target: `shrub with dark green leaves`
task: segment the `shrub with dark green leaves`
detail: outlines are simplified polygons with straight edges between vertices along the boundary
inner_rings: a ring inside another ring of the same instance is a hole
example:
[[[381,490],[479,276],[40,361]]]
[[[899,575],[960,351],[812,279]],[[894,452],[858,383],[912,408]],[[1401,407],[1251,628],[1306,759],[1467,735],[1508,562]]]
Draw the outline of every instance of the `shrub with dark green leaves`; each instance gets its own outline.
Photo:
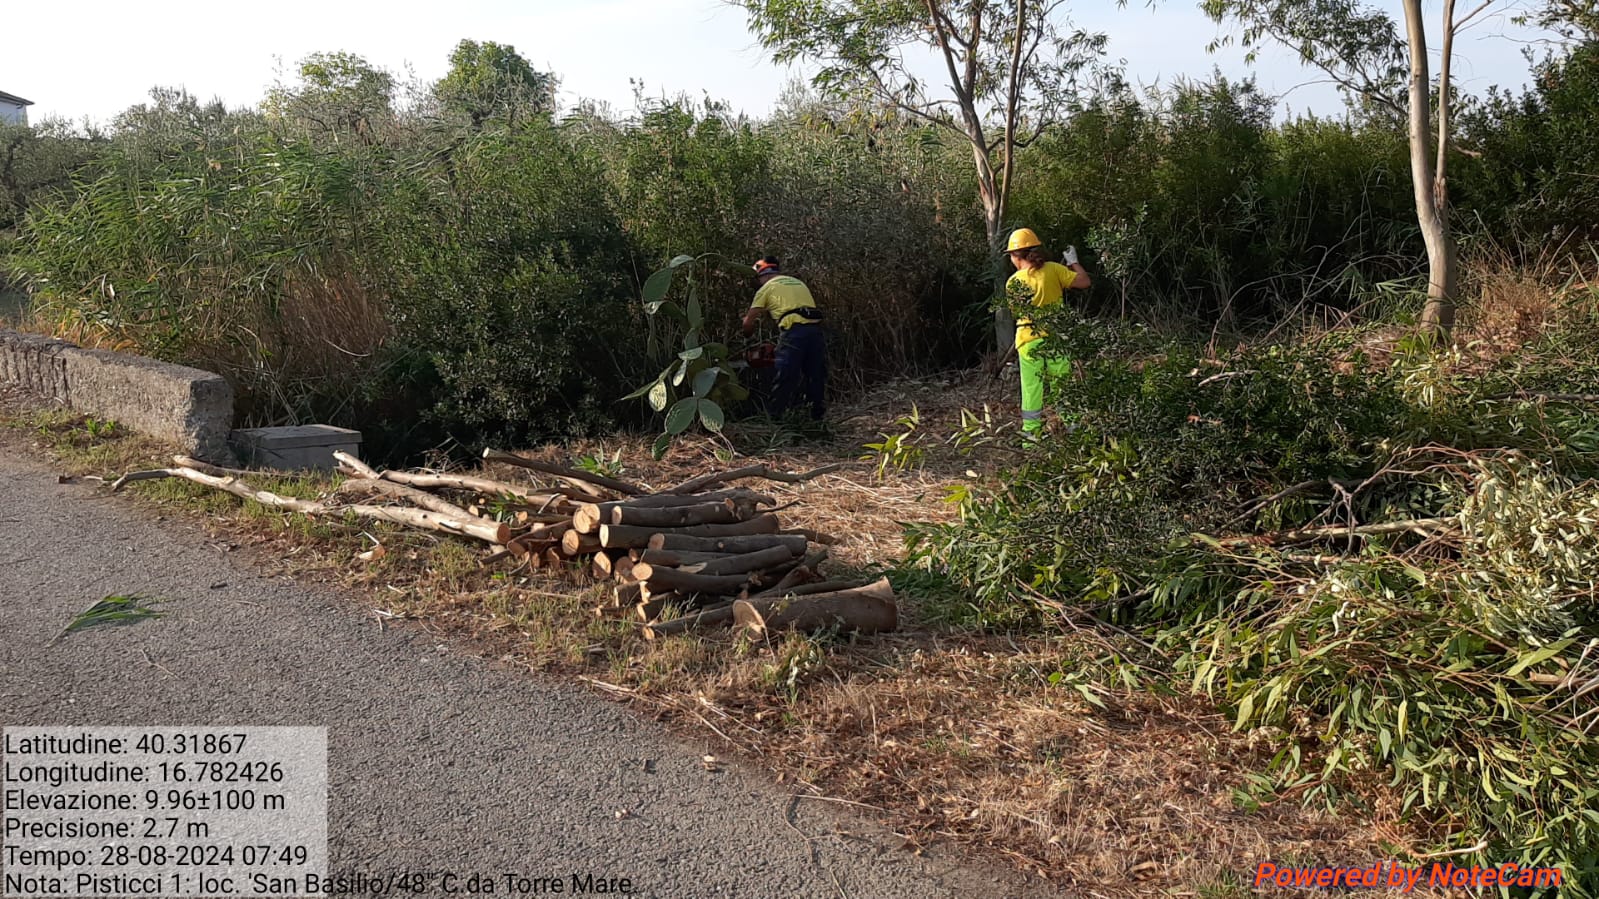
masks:
[[[537,122],[517,131],[476,131],[445,155],[410,167],[394,183],[385,204],[370,212],[367,274],[386,294],[395,338],[389,350],[422,364],[432,382],[428,407],[433,423],[464,442],[511,441],[590,432],[616,421],[617,401],[641,370],[642,321],[625,274],[612,263],[628,254],[626,242],[607,205],[604,178],[596,163],[567,145],[553,126]]]

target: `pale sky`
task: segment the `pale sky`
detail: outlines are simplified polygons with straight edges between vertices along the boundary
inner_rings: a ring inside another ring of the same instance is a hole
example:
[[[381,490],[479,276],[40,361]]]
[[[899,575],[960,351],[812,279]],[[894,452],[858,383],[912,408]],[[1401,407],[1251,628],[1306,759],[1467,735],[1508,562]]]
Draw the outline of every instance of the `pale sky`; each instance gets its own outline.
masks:
[[[118,111],[144,100],[151,86],[181,86],[204,99],[220,95],[230,106],[255,105],[278,77],[311,51],[350,51],[405,78],[407,71],[427,81],[443,75],[450,50],[462,37],[512,44],[536,66],[561,76],[563,106],[582,98],[600,99],[625,112],[634,106],[630,79],[642,80],[649,95],[708,94],[756,116],[769,112],[787,80],[805,73],[772,64],[747,30],[744,12],[715,0],[521,0],[487,0],[355,2],[344,0],[278,0],[266,5],[187,0],[24,2],[0,10],[0,90],[33,100],[32,122],[49,116],[106,121]],[[1110,34],[1110,56],[1127,60],[1129,77],[1144,83],[1207,74],[1216,66],[1231,77],[1254,72],[1267,93],[1285,93],[1288,108],[1336,114],[1342,109],[1336,93],[1282,50],[1268,49],[1252,69],[1237,48],[1205,52],[1218,30],[1189,0],[1169,0],[1152,9],[1135,0],[1123,9],[1110,0],[1074,3],[1078,24]],[[1527,70],[1521,51],[1540,36],[1511,25],[1506,12],[1483,20],[1457,42],[1456,76],[1467,91],[1524,84]],[[1504,0],[1495,7],[1510,10],[1518,0]],[[1436,1],[1428,3],[1430,18],[1436,18]]]

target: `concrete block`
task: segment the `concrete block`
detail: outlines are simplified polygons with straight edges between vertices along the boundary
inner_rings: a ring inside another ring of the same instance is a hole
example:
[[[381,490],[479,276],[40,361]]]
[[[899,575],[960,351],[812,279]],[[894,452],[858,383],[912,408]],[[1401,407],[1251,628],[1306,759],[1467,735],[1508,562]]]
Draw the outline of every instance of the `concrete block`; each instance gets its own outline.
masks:
[[[76,348],[66,356],[67,378],[73,407],[111,419],[136,430],[183,444],[193,454],[207,461],[232,460],[226,437],[232,424],[233,400],[232,388],[220,375],[133,355]]]
[[[69,405],[66,369],[66,353],[78,350],[69,342],[39,335],[0,330],[0,381],[16,386],[37,397],[64,405]]]
[[[134,355],[79,348],[70,342],[0,329],[0,379],[39,397],[177,444],[184,452],[214,463],[232,464],[233,458],[227,439],[233,416],[233,391],[220,375]]]
[[[229,440],[239,457],[249,466],[286,470],[332,470],[337,464],[332,454],[339,450],[358,457],[362,436],[358,431],[326,425],[307,425],[241,429],[233,430]]]

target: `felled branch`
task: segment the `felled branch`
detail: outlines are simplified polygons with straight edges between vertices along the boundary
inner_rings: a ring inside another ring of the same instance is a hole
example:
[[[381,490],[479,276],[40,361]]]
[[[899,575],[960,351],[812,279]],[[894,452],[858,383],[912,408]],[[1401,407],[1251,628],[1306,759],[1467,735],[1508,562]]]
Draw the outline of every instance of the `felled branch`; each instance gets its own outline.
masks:
[[[1457,518],[1440,518],[1412,519],[1352,527],[1342,526],[1330,526],[1283,531],[1279,532],[1219,539],[1201,535],[1202,541],[1215,543],[1225,547],[1246,546],[1268,546],[1290,544],[1314,540],[1355,536],[1361,537],[1410,532],[1426,535],[1430,532],[1448,528],[1457,525]]]
[[[869,585],[801,598],[783,597],[761,600],[753,599],[734,602],[734,623],[758,635],[788,629],[810,632],[836,627],[843,631],[869,634],[894,630],[897,626],[897,607],[892,588],[886,577]]]
[[[569,500],[564,494],[531,492],[526,488],[484,478],[464,475],[422,474],[386,470],[380,474],[382,479],[424,489],[450,488],[492,495],[510,495],[522,501],[551,509],[567,504]]]
[[[755,465],[723,472],[713,472],[691,479],[671,488],[664,492],[675,494],[695,493],[710,485],[748,478],[760,478],[787,483],[800,483],[845,468],[846,463],[834,463],[802,473],[776,471],[765,465]]]
[[[1585,403],[1599,403],[1599,394],[1557,393],[1521,390],[1489,397],[1489,401],[1523,401],[1542,400],[1554,402]]]
[[[422,510],[360,505],[330,506],[321,502],[297,499],[254,488],[233,476],[219,477],[186,468],[170,468],[128,473],[112,484],[113,491],[118,491],[131,482],[172,477],[182,478],[269,506],[319,517],[336,518],[349,514],[368,519],[385,521],[470,537],[497,544],[508,542],[510,530],[506,524],[473,518],[467,520]]]
[[[694,614],[671,620],[650,625],[641,630],[646,640],[655,640],[667,636],[685,633],[699,628],[724,627],[734,622],[733,602],[728,602],[706,607]]]
[[[757,534],[716,537],[704,537],[681,533],[658,533],[650,537],[646,544],[647,548],[680,551],[735,553],[751,552],[774,546],[785,546],[795,555],[805,552],[807,543],[803,535]]]
[[[380,494],[396,499],[408,501],[417,506],[445,515],[465,520],[472,519],[487,521],[465,509],[431,493],[393,481],[353,478],[340,485],[337,492],[344,494]]]
[[[486,448],[482,454],[485,461],[504,463],[551,475],[568,483],[575,482],[591,484],[628,496],[632,496],[645,493],[643,488],[627,482],[605,476],[527,458],[514,454]]]
[[[699,539],[715,539],[754,535],[774,535],[780,526],[776,517],[768,512],[745,521],[726,524],[706,524],[680,528],[643,527],[628,525],[602,524],[599,529],[601,544],[608,548],[650,548],[683,549],[714,552],[743,550],[720,550],[712,546],[692,545],[669,545],[655,546],[650,540],[659,535]]]

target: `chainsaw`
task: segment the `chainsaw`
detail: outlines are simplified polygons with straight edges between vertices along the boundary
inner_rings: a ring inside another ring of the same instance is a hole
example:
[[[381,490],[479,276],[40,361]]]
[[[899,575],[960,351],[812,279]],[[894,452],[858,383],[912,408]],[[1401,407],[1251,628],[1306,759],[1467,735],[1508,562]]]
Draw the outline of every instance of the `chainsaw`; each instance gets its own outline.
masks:
[[[764,341],[744,350],[743,359],[748,367],[754,369],[775,367],[776,347],[774,342]]]

